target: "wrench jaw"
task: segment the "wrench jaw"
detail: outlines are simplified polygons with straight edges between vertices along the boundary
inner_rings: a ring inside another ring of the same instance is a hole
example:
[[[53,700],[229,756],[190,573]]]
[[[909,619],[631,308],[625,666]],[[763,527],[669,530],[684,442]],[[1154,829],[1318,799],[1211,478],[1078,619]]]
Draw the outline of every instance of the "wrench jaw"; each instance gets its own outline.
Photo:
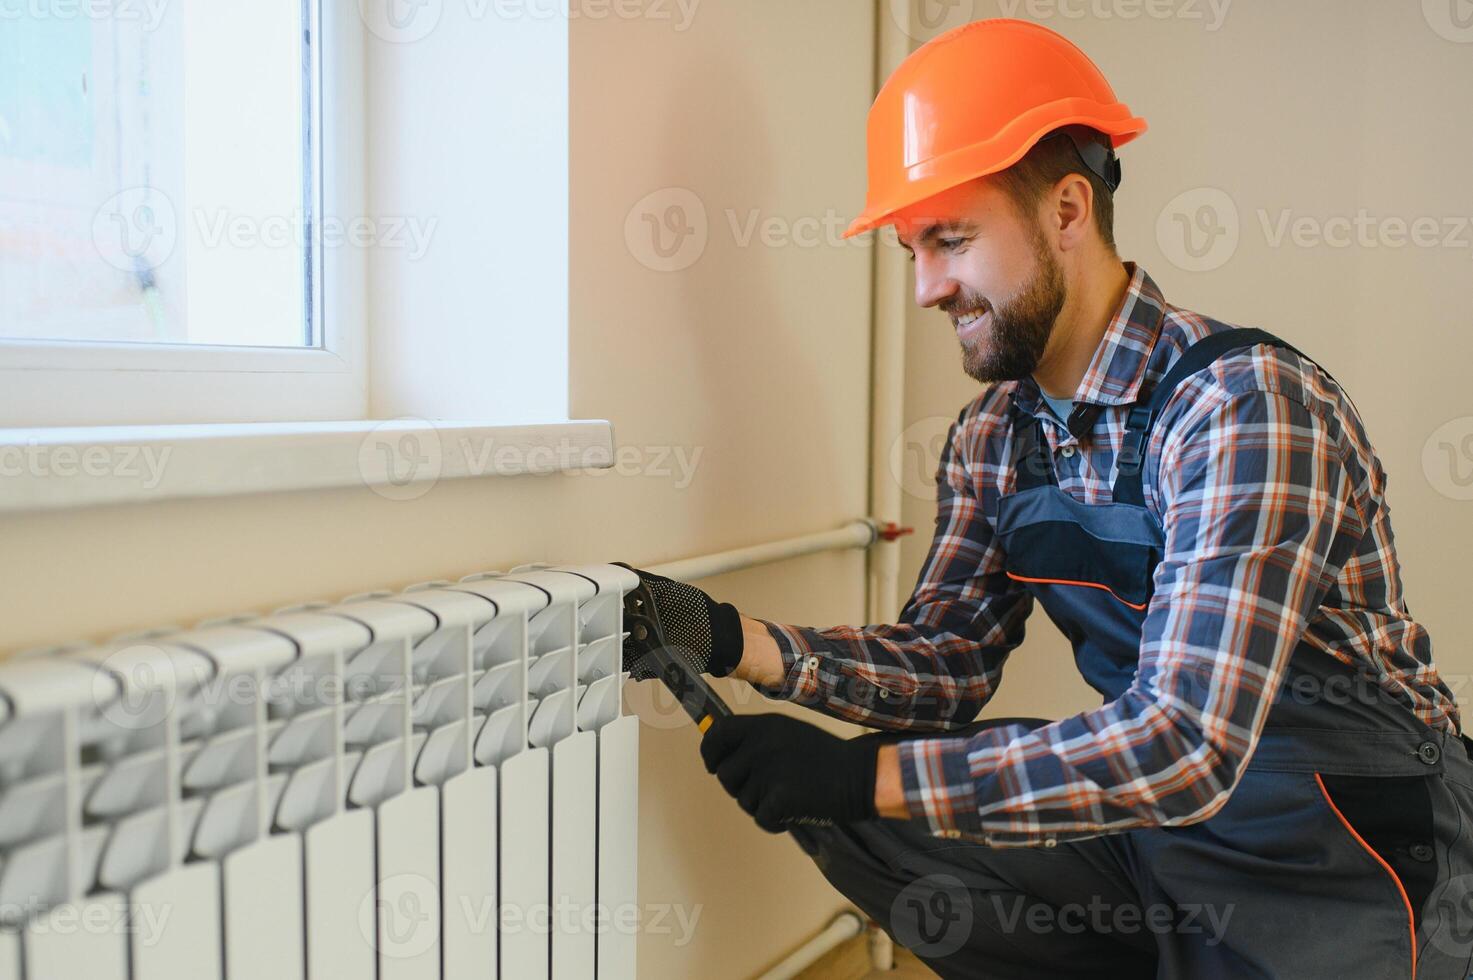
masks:
[[[631,634],[629,639],[640,654],[647,652],[649,643],[662,641],[663,633],[657,608],[648,585],[642,581],[623,596],[623,602],[625,622]],[[643,631],[636,629],[639,624],[645,627]]]
[[[663,630],[658,611],[649,587],[643,581],[623,596],[624,625],[629,634],[623,642],[623,669],[630,669],[633,663],[648,656],[654,649],[665,645]]]

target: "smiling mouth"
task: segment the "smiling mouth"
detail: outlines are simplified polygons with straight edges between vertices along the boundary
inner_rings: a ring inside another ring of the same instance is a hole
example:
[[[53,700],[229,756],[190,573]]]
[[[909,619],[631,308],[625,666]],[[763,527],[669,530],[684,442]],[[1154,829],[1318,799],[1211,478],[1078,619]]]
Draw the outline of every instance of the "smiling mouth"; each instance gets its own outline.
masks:
[[[990,308],[984,307],[978,310],[974,310],[962,315],[953,317],[955,328],[959,339],[965,342],[973,340],[980,335],[985,327],[991,321],[991,313]]]

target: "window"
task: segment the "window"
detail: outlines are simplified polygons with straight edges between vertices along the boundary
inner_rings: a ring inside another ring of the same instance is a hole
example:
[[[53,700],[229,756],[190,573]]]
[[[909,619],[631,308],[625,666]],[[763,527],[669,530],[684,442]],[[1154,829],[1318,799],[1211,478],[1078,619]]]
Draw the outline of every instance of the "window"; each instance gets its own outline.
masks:
[[[0,0],[0,458],[0,511],[312,487],[389,484],[433,459],[435,477],[474,476],[539,469],[542,449],[585,448],[576,465],[613,457],[609,423],[568,421],[569,18],[513,6],[424,4],[408,35],[374,18],[386,8],[356,0]],[[109,470],[107,460],[149,458],[173,460],[158,476]],[[509,448],[529,464],[505,466],[487,447]]]
[[[328,195],[361,189],[361,154],[340,152],[363,139],[353,107],[361,81],[361,22],[329,2],[329,24],[321,24],[322,0],[259,0],[246,4],[144,0],[55,0],[0,5],[0,372],[0,426],[348,418],[364,416],[358,248],[323,249],[324,164],[337,168]],[[345,101],[337,129],[324,133],[319,108],[325,93]],[[334,210],[349,223],[363,205]]]
[[[256,346],[314,346],[314,156],[310,109],[314,78],[309,12],[283,3],[205,5],[163,4],[155,16],[143,4],[118,6],[110,17],[59,16],[61,5],[33,5],[5,31],[7,56],[0,65],[0,176],[11,233],[0,242],[0,335],[12,339],[154,342]]]

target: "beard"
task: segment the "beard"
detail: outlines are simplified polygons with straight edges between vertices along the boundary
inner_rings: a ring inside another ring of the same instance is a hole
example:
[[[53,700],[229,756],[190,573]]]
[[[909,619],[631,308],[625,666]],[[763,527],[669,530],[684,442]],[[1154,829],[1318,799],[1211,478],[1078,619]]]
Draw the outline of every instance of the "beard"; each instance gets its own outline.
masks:
[[[996,307],[976,294],[964,293],[943,307],[947,313],[964,313],[971,310],[991,309],[991,323],[987,334],[970,342],[962,341],[963,369],[968,376],[983,384],[1020,380],[1033,374],[1041,360],[1057,319],[1065,304],[1067,291],[1062,270],[1040,232],[1035,237],[1036,271],[1017,296],[1005,304]]]

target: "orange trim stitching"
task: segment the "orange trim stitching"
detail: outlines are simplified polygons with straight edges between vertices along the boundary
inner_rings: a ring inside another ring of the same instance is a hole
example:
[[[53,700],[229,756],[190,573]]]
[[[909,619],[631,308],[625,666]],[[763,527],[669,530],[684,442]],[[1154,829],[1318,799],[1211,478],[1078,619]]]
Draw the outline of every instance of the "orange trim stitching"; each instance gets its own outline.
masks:
[[[1122,598],[1106,585],[1090,582],[1044,578],[1036,578],[1017,575],[1010,571],[1006,573],[1008,577],[1017,581],[1034,583],[1082,586],[1100,589],[1107,592],[1119,601],[1129,607],[1138,611],[1143,611],[1147,609],[1149,603],[1136,604]]]
[[[1315,772],[1314,776],[1323,797],[1332,811],[1346,829],[1365,851],[1371,855],[1386,872],[1396,886],[1407,912],[1412,961],[1411,966],[1411,977],[1416,978],[1417,944],[1413,911],[1410,901],[1399,878],[1394,870],[1360,835],[1335,804],[1323,782],[1319,772]]]

